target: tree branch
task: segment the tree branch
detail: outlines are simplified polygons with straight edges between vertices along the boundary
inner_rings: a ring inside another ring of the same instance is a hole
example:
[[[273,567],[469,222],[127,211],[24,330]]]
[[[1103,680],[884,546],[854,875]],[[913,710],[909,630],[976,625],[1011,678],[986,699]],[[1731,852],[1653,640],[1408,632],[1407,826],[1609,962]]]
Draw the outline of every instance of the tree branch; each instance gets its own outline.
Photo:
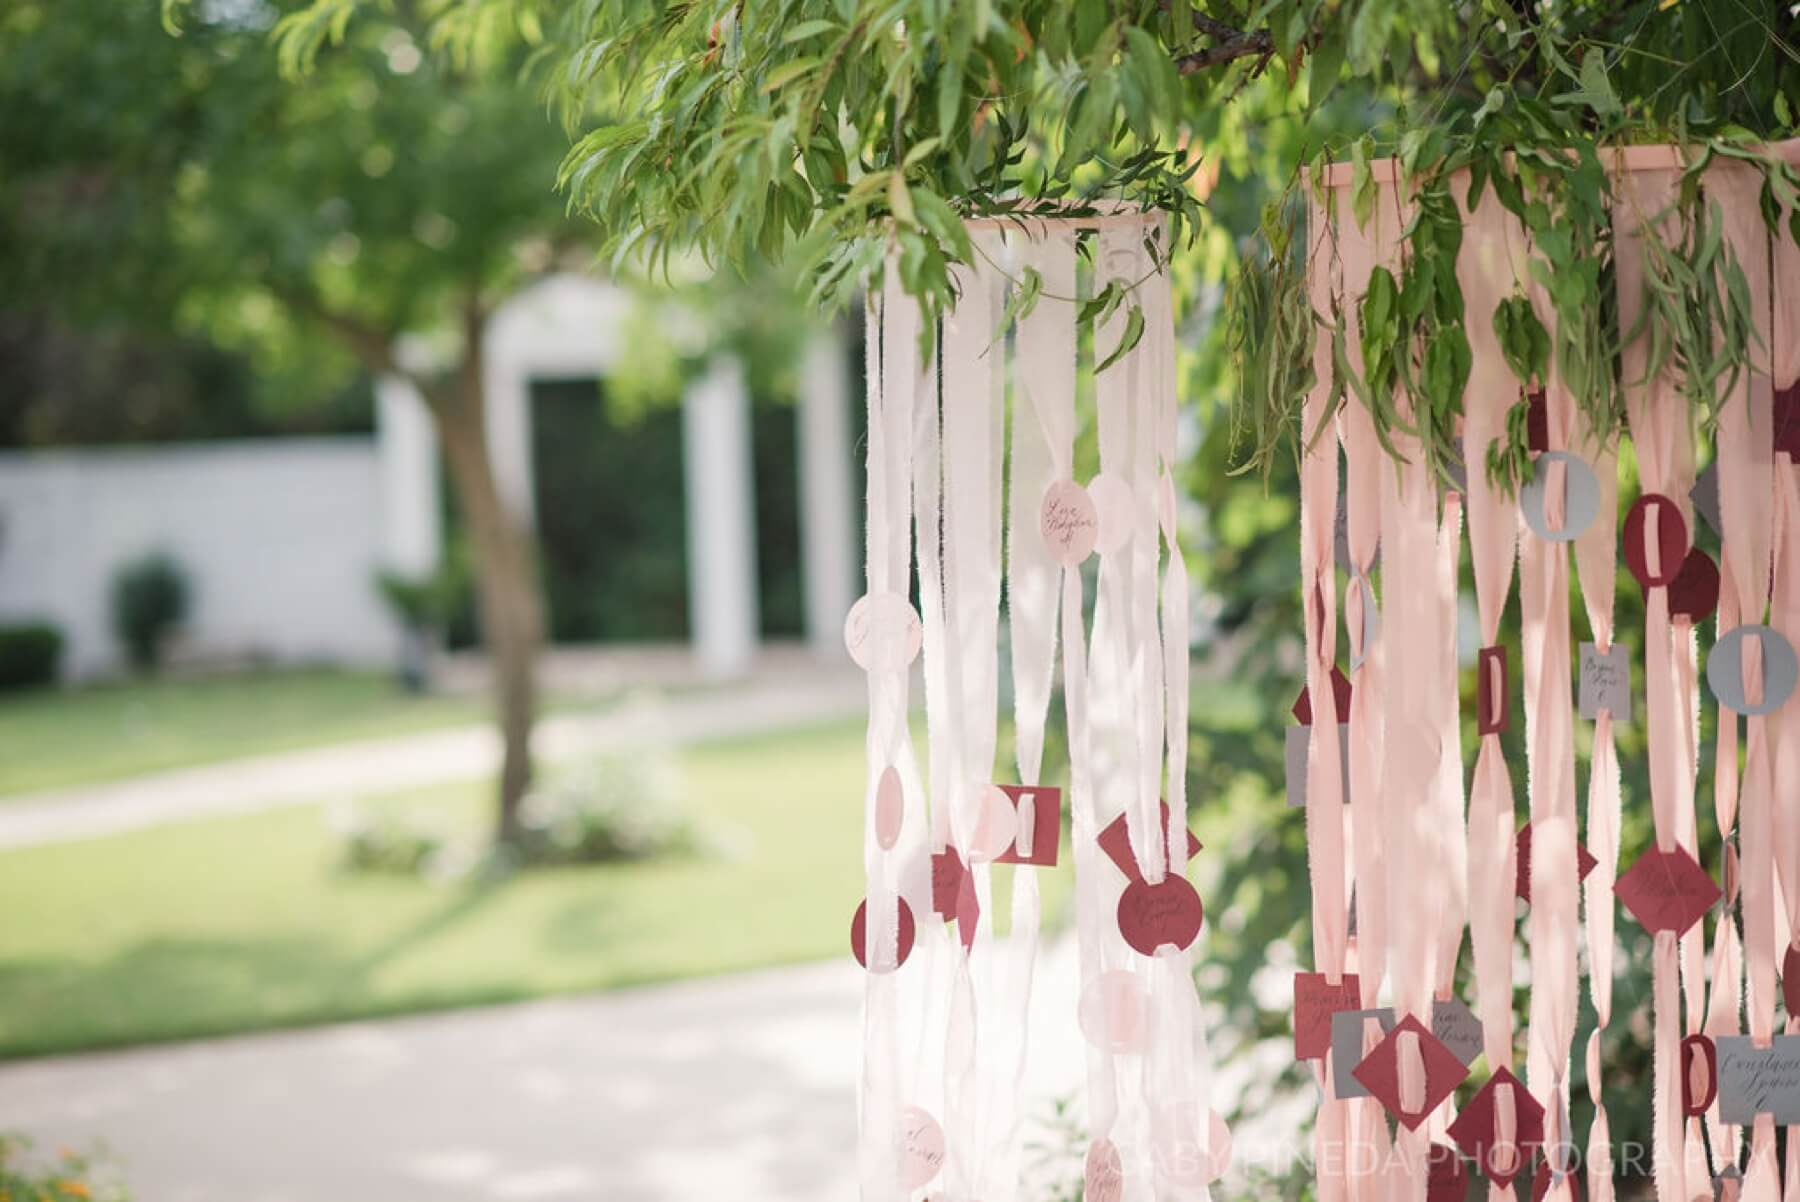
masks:
[[[1270,57],[1275,51],[1272,35],[1267,30],[1254,33],[1237,32],[1213,46],[1175,59],[1180,75],[1193,74],[1246,57]]]
[[[410,374],[403,371],[395,358],[392,335],[349,315],[329,309],[315,296],[303,290],[274,288],[275,295],[295,313],[324,327],[351,351],[372,374]]]
[[[1275,52],[1273,37],[1268,30],[1246,32],[1202,13],[1195,12],[1190,15],[1195,29],[1212,39],[1217,44],[1174,59],[1179,72],[1183,76],[1196,73],[1246,57],[1260,56],[1265,60]],[[1163,7],[1167,9],[1168,1],[1164,0]]]

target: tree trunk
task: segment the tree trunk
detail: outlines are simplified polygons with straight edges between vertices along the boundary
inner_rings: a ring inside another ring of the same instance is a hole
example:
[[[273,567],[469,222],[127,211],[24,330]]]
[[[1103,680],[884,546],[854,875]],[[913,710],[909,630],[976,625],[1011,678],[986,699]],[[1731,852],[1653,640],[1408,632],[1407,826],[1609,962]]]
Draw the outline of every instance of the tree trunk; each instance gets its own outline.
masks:
[[[476,563],[483,644],[489,663],[504,751],[500,780],[496,838],[501,843],[513,843],[520,833],[519,805],[531,781],[530,736],[536,709],[536,659],[543,639],[544,609],[530,531],[503,503],[495,480],[487,436],[485,398],[481,378],[479,327],[469,330],[462,362],[452,383],[427,392],[449,468],[453,490],[469,530]]]

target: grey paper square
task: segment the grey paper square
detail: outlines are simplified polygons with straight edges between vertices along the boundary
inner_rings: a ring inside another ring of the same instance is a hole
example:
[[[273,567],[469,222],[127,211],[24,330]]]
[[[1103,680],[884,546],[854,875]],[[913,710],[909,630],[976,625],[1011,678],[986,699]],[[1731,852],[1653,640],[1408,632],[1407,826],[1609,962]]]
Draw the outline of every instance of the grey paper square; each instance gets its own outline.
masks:
[[[1774,1035],[1770,1048],[1758,1050],[1749,1036],[1722,1036],[1716,1037],[1719,1111],[1722,1122],[1740,1125],[1750,1124],[1758,1112],[1770,1112],[1779,1126],[1800,1123],[1800,1036]]]
[[[1303,808],[1306,804],[1306,770],[1311,726],[1296,725],[1285,728],[1286,801],[1288,808]],[[1349,733],[1347,724],[1341,722],[1338,727],[1340,746],[1340,761],[1342,772],[1342,796],[1348,804],[1350,791],[1349,752]]]
[[[1362,1041],[1364,1019],[1379,1019],[1384,1033],[1392,1029],[1396,1021],[1391,1007],[1366,1010],[1337,1012],[1332,1015],[1331,1038],[1332,1074],[1337,1098],[1342,1099],[1369,1096],[1369,1091],[1353,1074],[1353,1070],[1363,1060]]]
[[[1719,473],[1716,459],[1697,478],[1689,494],[1695,510],[1716,534],[1723,535],[1719,495]]]
[[[1601,709],[1609,709],[1616,723],[1630,722],[1631,718],[1631,673],[1629,656],[1625,646],[1616,643],[1604,657],[1598,653],[1596,644],[1584,642],[1579,647],[1579,712],[1584,719],[1596,720]]]
[[[1336,566],[1346,574],[1357,575],[1357,567],[1352,560],[1348,538],[1347,498],[1344,492],[1340,491],[1337,498],[1334,519],[1333,553]],[[1379,543],[1377,543],[1371,569],[1379,562]]]
[[[1467,1067],[1483,1051],[1483,1031],[1479,1020],[1464,1002],[1456,998],[1434,1001],[1432,1015],[1432,1033]]]
[[[1451,481],[1451,490],[1466,498],[1468,491],[1468,480],[1463,438],[1459,436],[1455,441],[1454,456],[1448,459],[1445,465],[1445,470]]]

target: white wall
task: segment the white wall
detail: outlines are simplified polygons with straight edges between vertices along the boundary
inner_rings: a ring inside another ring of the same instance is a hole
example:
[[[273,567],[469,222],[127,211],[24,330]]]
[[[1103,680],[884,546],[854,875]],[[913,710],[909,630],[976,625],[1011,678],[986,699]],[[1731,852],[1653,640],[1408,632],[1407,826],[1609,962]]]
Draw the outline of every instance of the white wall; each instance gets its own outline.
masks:
[[[191,593],[183,650],[206,656],[264,655],[282,661],[390,662],[399,635],[372,582],[384,550],[384,497],[376,441],[366,436],[166,445],[111,449],[0,453],[0,621],[46,616],[61,625],[65,636],[64,675],[89,676],[115,671],[123,662],[107,613],[110,580],[119,565],[147,552],[166,549],[187,571]]]

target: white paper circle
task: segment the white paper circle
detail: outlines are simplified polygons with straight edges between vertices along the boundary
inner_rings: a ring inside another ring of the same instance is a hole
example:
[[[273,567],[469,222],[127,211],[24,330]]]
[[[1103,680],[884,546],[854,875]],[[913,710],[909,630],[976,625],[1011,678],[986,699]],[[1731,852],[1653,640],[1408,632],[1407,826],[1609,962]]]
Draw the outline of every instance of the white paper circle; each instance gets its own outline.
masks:
[[[1017,812],[1010,797],[995,785],[983,784],[974,787],[968,795],[970,811],[968,859],[972,863],[992,861],[1014,845],[1018,833]]]
[[[1716,698],[1734,712],[1749,716],[1768,714],[1779,708],[1792,694],[1800,677],[1800,662],[1793,647],[1781,633],[1766,625],[1746,624],[1735,628],[1719,638],[1708,655],[1706,673],[1709,685]],[[1763,701],[1752,707],[1746,698],[1742,681],[1743,643],[1752,636],[1759,639],[1762,656]]]
[[[1065,567],[1078,566],[1094,550],[1099,524],[1094,502],[1086,490],[1072,480],[1054,481],[1046,490],[1040,509],[1040,533],[1054,560]]]
[[[1175,1103],[1158,1112],[1152,1123],[1152,1134],[1155,1174],[1163,1185],[1184,1191],[1200,1189],[1222,1178],[1229,1169],[1231,1154],[1231,1135],[1228,1127],[1218,1112],[1208,1109],[1203,1115],[1197,1102]]]
[[[906,668],[917,656],[922,646],[923,632],[922,621],[907,599],[899,594],[883,592],[865,594],[852,606],[845,622],[845,643],[852,660],[866,671],[896,671]]]
[[[908,1106],[900,1114],[899,1178],[902,1189],[910,1191],[926,1185],[938,1175],[944,1159],[945,1143],[943,1131],[933,1116],[918,1106]]]
[[[1538,456],[1532,480],[1520,490],[1519,504],[1525,520],[1536,536],[1551,542],[1569,542],[1575,540],[1597,518],[1599,511],[1599,484],[1591,468],[1577,456],[1565,451],[1545,451]],[[1562,463],[1565,468],[1564,524],[1560,530],[1550,531],[1545,514],[1545,481],[1551,461]]]
[[[1130,488],[1115,476],[1103,473],[1093,477],[1087,486],[1088,493],[1093,502],[1098,520],[1097,550],[1102,554],[1115,553],[1127,545],[1133,537],[1135,517],[1135,501]]]
[[[884,850],[890,850],[897,844],[904,822],[904,796],[901,779],[896,767],[889,765],[880,776],[876,790],[874,814],[874,826],[877,843]]]
[[[1122,970],[1108,970],[1091,979],[1082,991],[1078,1007],[1078,1023],[1085,1038],[1094,1047],[1118,1053],[1130,1053],[1142,1050],[1147,1028],[1147,1003],[1141,984],[1135,974]]]

